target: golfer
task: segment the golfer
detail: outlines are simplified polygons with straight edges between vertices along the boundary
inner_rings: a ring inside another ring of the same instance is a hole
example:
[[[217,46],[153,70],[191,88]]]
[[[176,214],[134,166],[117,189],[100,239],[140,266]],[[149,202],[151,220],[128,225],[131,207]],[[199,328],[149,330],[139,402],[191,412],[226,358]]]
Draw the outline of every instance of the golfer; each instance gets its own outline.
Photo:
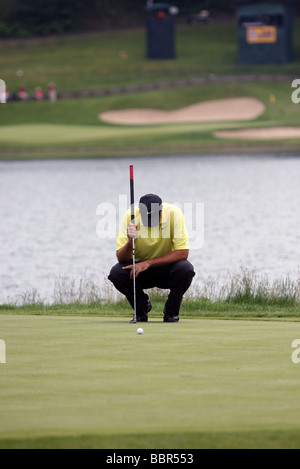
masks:
[[[130,304],[134,309],[133,268],[132,238],[134,238],[135,249],[136,303],[136,321],[141,322],[148,322],[148,314],[152,308],[150,297],[142,290],[156,287],[170,290],[163,312],[163,322],[178,322],[183,296],[190,286],[195,273],[192,264],[188,261],[189,249],[189,241],[183,213],[177,206],[162,202],[161,198],[154,194],[146,194],[139,200],[139,207],[135,208],[135,223],[131,222],[131,210],[127,211],[123,217],[117,240],[117,255],[118,263],[112,268],[108,278],[114,285],[118,291],[125,295]]]

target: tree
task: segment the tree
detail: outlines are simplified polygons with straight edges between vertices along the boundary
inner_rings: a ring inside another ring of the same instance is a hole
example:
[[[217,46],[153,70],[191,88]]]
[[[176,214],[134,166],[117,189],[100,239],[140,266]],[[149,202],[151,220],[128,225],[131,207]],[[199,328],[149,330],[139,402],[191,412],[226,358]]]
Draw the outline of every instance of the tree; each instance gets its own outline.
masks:
[[[40,36],[51,34],[61,34],[65,32],[88,29],[92,22],[92,18],[97,25],[113,26],[124,25],[130,20],[130,24],[141,24],[141,20],[145,14],[146,0],[9,0],[0,0],[0,37],[17,37]],[[202,9],[207,9],[216,14],[220,12],[233,14],[240,3],[257,3],[257,0],[165,0],[179,7],[181,17],[196,12]],[[278,0],[285,4],[289,4],[293,7],[295,12],[300,12],[299,0]],[[274,3],[274,0],[263,0],[267,2]]]

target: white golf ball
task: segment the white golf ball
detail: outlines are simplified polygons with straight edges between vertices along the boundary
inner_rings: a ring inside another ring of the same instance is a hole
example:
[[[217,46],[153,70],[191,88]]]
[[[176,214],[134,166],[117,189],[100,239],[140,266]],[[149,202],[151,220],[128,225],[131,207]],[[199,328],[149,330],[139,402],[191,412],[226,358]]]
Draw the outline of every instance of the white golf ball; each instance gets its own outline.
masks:
[[[143,334],[143,329],[142,328],[138,328],[137,331],[137,332],[139,335]]]

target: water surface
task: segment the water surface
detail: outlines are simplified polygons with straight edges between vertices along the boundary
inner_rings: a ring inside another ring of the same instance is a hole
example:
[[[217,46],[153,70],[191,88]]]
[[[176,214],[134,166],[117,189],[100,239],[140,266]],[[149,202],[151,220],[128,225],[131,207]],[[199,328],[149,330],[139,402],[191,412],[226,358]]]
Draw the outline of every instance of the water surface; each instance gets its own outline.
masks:
[[[56,277],[63,276],[80,279],[85,275],[91,275],[101,283],[115,262],[115,239],[99,238],[95,230],[101,217],[95,213],[100,204],[114,204],[119,218],[119,196],[129,197],[129,164],[134,163],[136,199],[148,192],[158,193],[165,202],[175,203],[204,204],[204,244],[200,249],[193,248],[190,253],[190,261],[194,264],[198,280],[211,275],[217,276],[228,271],[236,271],[242,266],[273,278],[288,274],[297,275],[300,263],[300,158],[279,156],[202,156],[158,157],[131,159],[112,159],[0,162],[0,216],[1,220],[0,239],[0,303],[16,297],[34,288],[43,298],[52,300]]]

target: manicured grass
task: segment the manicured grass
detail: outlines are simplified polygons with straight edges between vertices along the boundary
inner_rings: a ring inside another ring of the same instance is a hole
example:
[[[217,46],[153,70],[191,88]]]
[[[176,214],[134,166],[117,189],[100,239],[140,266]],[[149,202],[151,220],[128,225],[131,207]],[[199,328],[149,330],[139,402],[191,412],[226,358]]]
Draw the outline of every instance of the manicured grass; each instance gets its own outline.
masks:
[[[114,435],[108,436],[95,434],[91,435],[52,437],[20,439],[7,439],[0,441],[0,449],[109,449],[113,450],[126,449],[176,449],[257,449],[299,449],[299,431],[294,431],[282,430],[284,431],[224,432],[193,432],[140,434],[126,435]],[[114,455],[112,450],[110,456]]]
[[[0,448],[17,447],[57,448],[64,447],[134,448],[268,447],[283,448],[299,448],[299,402],[297,398],[299,383],[299,369],[291,360],[291,342],[299,336],[294,322],[199,319],[183,319],[179,324],[163,324],[160,319],[153,318],[148,324],[144,324],[144,335],[138,336],[135,328],[123,317],[100,317],[60,316],[1,314],[1,339],[6,341],[8,363],[0,365],[0,409],[1,413]]]
[[[138,336],[135,328],[125,318],[36,316],[5,314],[1,316],[1,337],[7,345],[7,363],[0,366],[1,385],[0,392],[1,425],[0,434],[0,447],[70,447],[139,448],[258,447],[299,447],[299,404],[296,398],[299,385],[298,367],[291,360],[291,343],[297,336],[294,322],[183,319],[179,324],[163,324],[157,318],[144,325],[144,335]]]

